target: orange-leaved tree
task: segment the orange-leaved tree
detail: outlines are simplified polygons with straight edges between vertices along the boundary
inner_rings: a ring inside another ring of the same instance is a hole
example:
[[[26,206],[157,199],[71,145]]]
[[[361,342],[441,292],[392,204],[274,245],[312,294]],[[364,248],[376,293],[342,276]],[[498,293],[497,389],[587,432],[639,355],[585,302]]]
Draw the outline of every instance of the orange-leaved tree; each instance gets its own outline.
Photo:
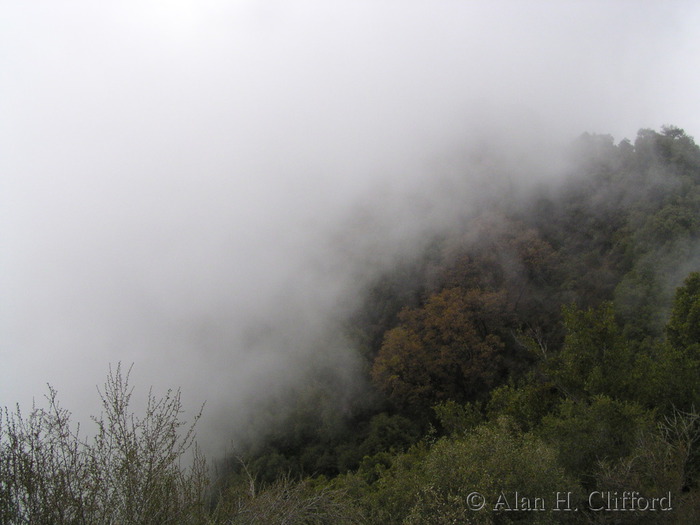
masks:
[[[380,350],[373,364],[372,376],[375,383],[399,408],[420,411],[444,400],[468,401],[481,398],[495,385],[503,369],[502,362],[503,340],[497,333],[507,315],[503,293],[456,287],[432,295],[421,308],[404,310],[399,316],[400,324],[387,332]]]

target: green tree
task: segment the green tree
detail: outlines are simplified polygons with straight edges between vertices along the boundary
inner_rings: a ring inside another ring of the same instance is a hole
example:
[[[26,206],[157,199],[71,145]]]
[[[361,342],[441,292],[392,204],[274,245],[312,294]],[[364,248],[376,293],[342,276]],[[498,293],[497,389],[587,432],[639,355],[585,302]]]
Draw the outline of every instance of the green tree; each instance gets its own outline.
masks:
[[[700,404],[700,273],[692,273],[685,281],[684,286],[677,289],[671,315],[665,330],[668,340],[659,345],[657,354],[645,360],[651,379],[648,384],[640,385],[640,391],[646,392],[648,404],[653,403],[667,414],[674,408],[691,411]]]
[[[577,500],[581,489],[575,479],[567,475],[557,459],[556,451],[532,434],[523,434],[506,418],[501,418],[491,424],[482,425],[461,438],[443,438],[432,447],[423,464],[423,479],[414,504],[403,523],[410,524],[432,524],[437,525],[457,523],[486,524],[504,524],[518,522],[537,524],[559,523],[565,513],[550,512],[556,492],[571,492],[576,495],[572,500]],[[517,497],[528,497],[533,504],[547,507],[548,512],[498,512],[508,505],[513,506]],[[470,496],[474,491],[483,496],[484,506],[480,511],[470,508],[473,501]],[[537,497],[542,498],[540,503],[534,502]]]
[[[634,403],[618,401],[602,395],[594,397],[588,402],[576,402],[566,399],[555,412],[544,417],[541,426],[535,431],[558,451],[559,460],[569,473],[584,481],[589,486],[594,483],[598,463],[602,461],[615,461],[630,454],[637,441],[639,434],[649,428],[653,421],[653,414]]]
[[[628,343],[623,337],[620,329],[615,320],[612,303],[605,303],[601,307],[582,310],[573,306],[564,308],[564,325],[567,334],[561,352],[545,361],[544,368],[551,380],[568,398],[581,402],[591,396],[603,394],[621,399],[634,399],[634,385],[632,371],[634,367],[634,354]]]
[[[562,399],[561,394],[551,382],[542,380],[532,373],[519,386],[503,385],[494,389],[491,393],[491,397],[488,403],[486,411],[489,419],[495,419],[504,416],[511,418],[523,431],[530,431],[539,425],[543,417],[551,412],[558,406]]]
[[[700,273],[694,272],[689,275],[682,286],[677,290],[671,315],[666,330],[669,343],[675,348],[697,352],[700,344]]]

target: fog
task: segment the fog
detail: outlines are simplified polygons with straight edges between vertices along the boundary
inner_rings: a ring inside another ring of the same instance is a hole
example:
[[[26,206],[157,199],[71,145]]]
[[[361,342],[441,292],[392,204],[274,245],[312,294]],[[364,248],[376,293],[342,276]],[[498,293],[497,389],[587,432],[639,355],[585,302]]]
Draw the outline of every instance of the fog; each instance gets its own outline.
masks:
[[[363,284],[477,204],[504,191],[518,192],[534,179],[557,178],[557,148],[586,131],[633,139],[639,128],[676,124],[695,137],[700,133],[699,83],[700,7],[693,2],[530,2],[396,1],[310,2],[173,0],[105,3],[0,1],[0,405],[29,404],[52,384],[79,419],[98,409],[95,386],[103,382],[109,363],[134,364],[133,382],[137,389],[180,387],[189,408],[208,402],[199,432],[212,447],[219,447],[254,399],[264,399],[279,387],[302,380],[312,360],[324,360],[336,368],[342,389],[356,383],[354,350],[338,331],[338,322],[359,297]]]

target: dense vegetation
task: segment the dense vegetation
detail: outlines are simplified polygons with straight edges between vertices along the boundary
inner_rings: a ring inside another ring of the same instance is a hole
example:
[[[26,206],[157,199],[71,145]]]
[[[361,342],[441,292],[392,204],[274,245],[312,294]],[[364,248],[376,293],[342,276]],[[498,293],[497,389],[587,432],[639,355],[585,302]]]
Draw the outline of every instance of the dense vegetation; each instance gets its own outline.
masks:
[[[562,181],[489,203],[434,240],[424,252],[397,265],[368,288],[363,306],[346,322],[346,331],[361,351],[370,388],[351,405],[337,411],[331,383],[320,378],[284,395],[297,401],[285,421],[218,466],[218,480],[206,487],[199,458],[187,475],[175,476],[172,463],[185,450],[173,436],[165,449],[137,445],[129,434],[122,437],[135,448],[109,454],[110,465],[86,462],[85,484],[59,500],[47,485],[61,483],[63,469],[52,466],[50,483],[32,467],[37,445],[20,414],[4,416],[0,493],[4,523],[83,523],[77,518],[118,503],[123,523],[168,523],[150,505],[168,491],[173,523],[353,523],[388,524],[509,523],[700,523],[700,148],[680,129],[671,126],[660,131],[641,130],[635,141],[614,142],[610,136],[583,135],[573,148],[573,171]],[[112,487],[87,508],[79,496],[95,484],[94,476],[110,476]],[[152,473],[147,461],[126,467],[160,449],[167,459]],[[152,483],[153,500],[141,501],[142,517],[132,516],[134,491],[148,495]],[[40,507],[67,505],[70,500],[82,513],[38,512]],[[60,428],[60,411],[51,424]],[[108,453],[93,447],[93,457]]]

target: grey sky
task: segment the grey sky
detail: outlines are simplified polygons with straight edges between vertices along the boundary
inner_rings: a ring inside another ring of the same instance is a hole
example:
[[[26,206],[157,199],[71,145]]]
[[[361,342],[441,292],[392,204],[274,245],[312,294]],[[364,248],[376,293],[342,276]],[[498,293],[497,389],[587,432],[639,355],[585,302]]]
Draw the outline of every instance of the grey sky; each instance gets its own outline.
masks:
[[[303,370],[306,353],[330,326],[334,315],[376,263],[384,263],[474,197],[479,185],[463,186],[475,171],[461,151],[486,151],[496,159],[507,149],[513,166],[547,166],[551,148],[586,131],[633,138],[638,128],[675,124],[700,137],[700,7],[694,2],[548,2],[388,1],[316,2],[169,0],[116,1],[0,1],[0,406],[40,396],[51,381],[69,408],[84,407],[112,361],[134,362],[137,386],[183,386],[186,401],[208,401],[216,413],[264,385]],[[465,200],[445,202],[456,185]],[[338,342],[339,362],[346,367],[351,360]]]

